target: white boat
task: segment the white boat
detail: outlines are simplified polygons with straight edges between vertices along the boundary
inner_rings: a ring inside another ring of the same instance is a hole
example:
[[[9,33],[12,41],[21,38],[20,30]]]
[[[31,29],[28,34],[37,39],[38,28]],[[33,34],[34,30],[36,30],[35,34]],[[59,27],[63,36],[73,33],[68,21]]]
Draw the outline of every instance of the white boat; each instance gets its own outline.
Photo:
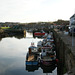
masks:
[[[42,42],[43,41],[39,41],[37,44],[37,48],[38,52],[41,52]]]

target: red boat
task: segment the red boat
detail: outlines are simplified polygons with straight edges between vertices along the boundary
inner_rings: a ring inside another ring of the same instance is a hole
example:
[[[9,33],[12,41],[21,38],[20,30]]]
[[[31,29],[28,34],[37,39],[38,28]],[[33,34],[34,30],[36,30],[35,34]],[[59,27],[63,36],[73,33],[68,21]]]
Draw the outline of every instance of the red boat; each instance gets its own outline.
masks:
[[[45,34],[45,32],[36,32],[35,31],[34,36],[44,36]]]

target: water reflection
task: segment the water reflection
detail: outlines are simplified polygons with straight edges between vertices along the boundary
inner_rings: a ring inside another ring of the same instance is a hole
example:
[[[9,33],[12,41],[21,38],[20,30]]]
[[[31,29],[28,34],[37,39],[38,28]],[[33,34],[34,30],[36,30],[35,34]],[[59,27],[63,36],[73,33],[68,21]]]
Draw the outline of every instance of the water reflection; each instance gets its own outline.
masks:
[[[40,67],[43,71],[43,73],[52,73],[52,71],[57,67],[53,65],[48,67],[44,66],[39,67],[39,66],[30,65],[26,65],[26,70],[29,72],[34,72],[34,71],[39,69]]]
[[[43,73],[52,73],[52,71],[57,67],[54,65],[50,66],[46,66],[48,67],[44,66],[41,66],[41,67],[43,71]]]
[[[3,38],[0,38],[0,42],[2,39]]]
[[[25,69],[28,69],[25,64],[25,62],[26,54],[28,50],[27,50],[30,45],[32,41],[36,43],[34,44],[37,45],[37,43],[39,40],[43,40],[41,39],[35,38],[35,39],[31,37],[34,35],[32,35],[28,33],[27,32],[26,37],[25,39],[24,37],[19,39],[20,38],[15,38],[14,36],[10,37],[1,38],[3,39],[0,41],[0,75],[43,75],[47,74],[42,72],[44,71],[40,68],[42,67],[37,67],[35,71],[33,72],[29,72]],[[54,69],[55,73],[54,75],[58,75],[56,73],[56,68],[55,71]]]
[[[31,65],[32,66],[26,66],[26,70],[29,72],[35,72],[33,71],[38,70],[39,66],[35,66]]]

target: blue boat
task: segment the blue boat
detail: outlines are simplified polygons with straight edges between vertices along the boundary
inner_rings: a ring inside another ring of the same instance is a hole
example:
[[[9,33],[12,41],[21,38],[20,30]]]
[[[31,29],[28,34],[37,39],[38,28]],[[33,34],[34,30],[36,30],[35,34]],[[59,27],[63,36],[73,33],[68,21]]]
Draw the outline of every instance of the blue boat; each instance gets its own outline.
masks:
[[[39,55],[37,49],[38,48],[34,46],[34,43],[31,43],[31,45],[28,50],[28,52],[26,56],[26,65],[38,65],[39,63],[39,57],[38,59]]]
[[[26,61],[26,65],[38,65],[38,61]]]

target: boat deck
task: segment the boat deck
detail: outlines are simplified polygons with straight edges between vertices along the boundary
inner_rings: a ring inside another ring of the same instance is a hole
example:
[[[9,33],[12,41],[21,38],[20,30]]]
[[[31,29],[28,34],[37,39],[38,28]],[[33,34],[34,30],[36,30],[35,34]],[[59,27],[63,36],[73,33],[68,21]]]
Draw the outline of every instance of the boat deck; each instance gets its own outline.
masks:
[[[29,55],[28,60],[29,61],[34,61],[34,55]]]
[[[55,57],[51,58],[53,57],[47,56],[43,56],[42,60],[45,61],[53,61],[51,60],[55,59]]]

